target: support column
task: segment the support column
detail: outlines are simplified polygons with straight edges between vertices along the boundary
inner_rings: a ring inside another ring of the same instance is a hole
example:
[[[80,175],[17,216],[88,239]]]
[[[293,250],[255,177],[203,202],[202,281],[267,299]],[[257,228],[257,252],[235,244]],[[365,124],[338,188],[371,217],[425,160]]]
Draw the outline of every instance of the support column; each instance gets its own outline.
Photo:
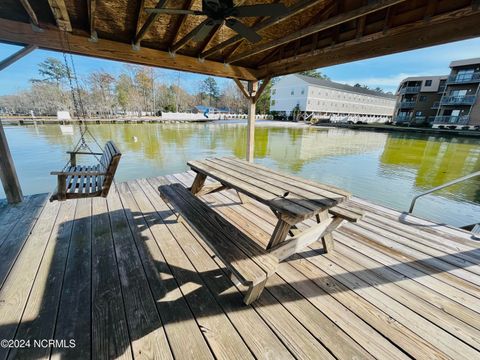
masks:
[[[245,88],[241,81],[235,78],[233,79],[237,85],[248,101],[248,118],[247,135],[246,158],[249,162],[253,162],[254,157],[255,125],[256,108],[256,104],[259,98],[269,83],[272,77],[266,77],[262,82],[261,86],[258,88],[258,81],[248,81],[248,86],[249,87]]]
[[[0,177],[6,196],[8,203],[18,203],[23,200],[23,196],[9,148],[1,120],[0,121]],[[34,45],[27,45],[12,55],[1,61],[0,62],[0,70],[4,69],[30,53],[38,47]]]
[[[23,197],[21,189],[8,145],[3,126],[0,120],[0,176],[1,180],[7,199],[8,203],[17,203],[22,201]]]
[[[255,126],[256,106],[256,102],[257,98],[251,95],[248,99],[249,104],[248,105],[248,116],[247,137],[246,158],[248,162],[253,162],[254,158],[255,138]],[[248,86],[248,90],[250,94],[256,94],[258,86],[258,81],[249,81]]]

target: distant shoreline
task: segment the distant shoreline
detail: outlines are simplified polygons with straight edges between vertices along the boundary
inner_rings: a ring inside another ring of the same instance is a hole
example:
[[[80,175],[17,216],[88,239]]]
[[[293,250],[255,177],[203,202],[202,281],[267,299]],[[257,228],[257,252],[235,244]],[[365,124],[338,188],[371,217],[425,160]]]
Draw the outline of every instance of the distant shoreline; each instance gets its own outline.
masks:
[[[456,130],[438,129],[428,128],[406,127],[396,126],[392,125],[372,124],[339,124],[329,123],[327,124],[319,124],[313,125],[318,127],[339,128],[343,128],[355,130],[371,131],[382,132],[401,132],[408,133],[431,134],[437,135],[458,136],[480,138],[480,131],[470,130]]]

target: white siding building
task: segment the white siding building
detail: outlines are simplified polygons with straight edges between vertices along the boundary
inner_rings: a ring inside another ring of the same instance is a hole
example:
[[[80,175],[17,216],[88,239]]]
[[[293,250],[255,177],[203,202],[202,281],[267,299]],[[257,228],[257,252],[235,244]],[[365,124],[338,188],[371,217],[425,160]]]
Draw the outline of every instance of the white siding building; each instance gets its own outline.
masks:
[[[394,95],[379,93],[374,91],[338,83],[327,80],[292,74],[281,78],[273,85],[271,95],[271,111],[283,112],[290,114],[297,105],[306,118],[312,117],[323,119],[329,119],[334,122],[352,121],[377,122],[386,122],[392,119],[396,100]]]

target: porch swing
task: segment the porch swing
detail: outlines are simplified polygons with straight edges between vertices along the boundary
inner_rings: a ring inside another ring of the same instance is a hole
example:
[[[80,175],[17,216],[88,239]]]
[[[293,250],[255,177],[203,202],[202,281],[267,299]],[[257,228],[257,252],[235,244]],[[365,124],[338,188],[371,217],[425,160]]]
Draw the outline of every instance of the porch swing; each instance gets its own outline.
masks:
[[[121,155],[119,150],[111,140],[107,142],[103,148],[101,146],[88,128],[75,67],[71,53],[67,34],[60,33],[60,38],[64,51],[62,52],[70,88],[71,95],[79,128],[80,138],[73,150],[67,152],[70,156],[69,160],[61,171],[54,171],[49,174],[57,176],[57,188],[50,198],[50,201],[63,201],[69,199],[73,199],[95,197],[105,197],[107,196],[115,175]],[[77,165],[77,155],[86,155],[93,156],[97,163],[94,165]],[[99,152],[94,152],[88,144],[86,140],[87,135],[91,137],[100,150]],[[67,58],[63,38],[64,34],[70,55],[71,68]]]

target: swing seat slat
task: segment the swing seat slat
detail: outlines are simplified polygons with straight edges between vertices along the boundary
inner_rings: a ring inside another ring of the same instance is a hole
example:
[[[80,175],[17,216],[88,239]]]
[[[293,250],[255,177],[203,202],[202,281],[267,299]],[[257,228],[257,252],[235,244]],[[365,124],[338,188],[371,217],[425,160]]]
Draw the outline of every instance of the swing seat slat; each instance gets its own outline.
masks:
[[[50,173],[57,176],[57,191],[50,197],[50,201],[56,200],[61,201],[69,199],[92,197],[100,196],[105,197],[107,196],[113,180],[121,155],[121,153],[112,141],[108,141],[104,149],[103,153],[95,153],[101,155],[100,164],[94,165],[76,165],[76,154],[93,154],[93,153],[73,152],[67,152],[71,154],[71,165],[64,171],[56,171]]]

